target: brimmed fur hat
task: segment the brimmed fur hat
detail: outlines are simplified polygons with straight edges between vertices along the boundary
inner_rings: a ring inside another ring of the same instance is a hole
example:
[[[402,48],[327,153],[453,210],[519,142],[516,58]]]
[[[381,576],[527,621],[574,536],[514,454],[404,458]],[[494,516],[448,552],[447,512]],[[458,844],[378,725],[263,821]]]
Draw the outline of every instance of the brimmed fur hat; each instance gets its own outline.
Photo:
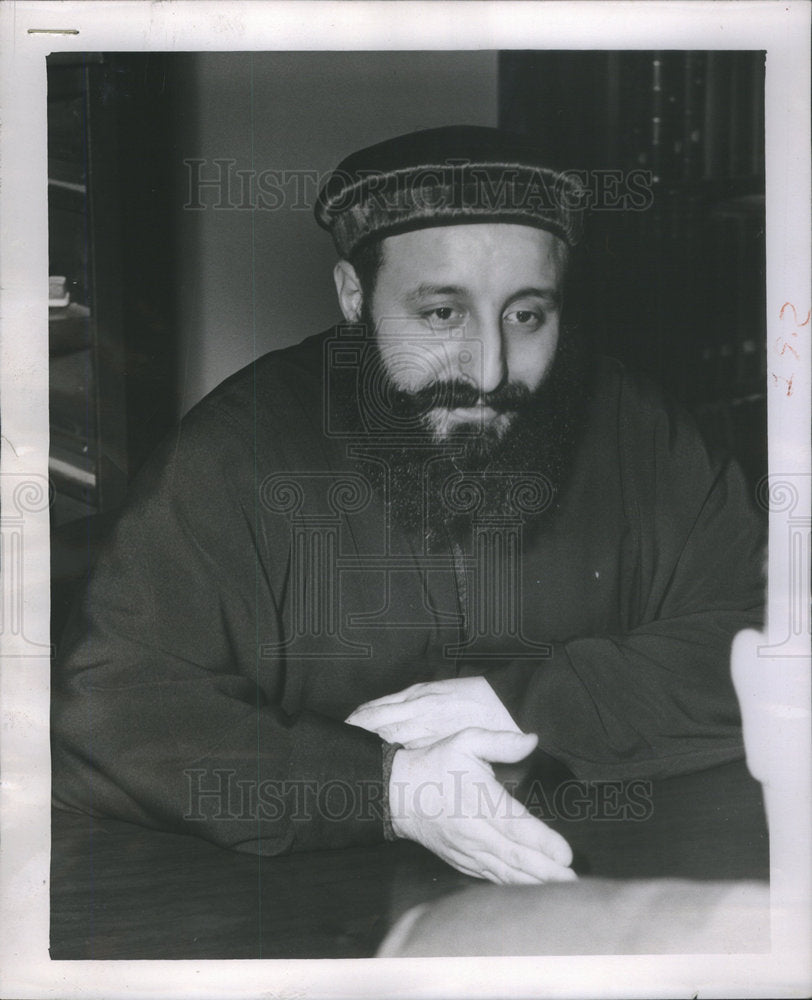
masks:
[[[450,126],[401,135],[349,155],[329,176],[318,195],[315,213],[317,223],[332,234],[338,253],[346,259],[367,240],[430,227],[489,222],[524,224],[552,232],[572,247],[578,242],[582,228],[582,207],[579,183],[573,175],[558,171],[545,164],[545,155],[525,138],[493,128],[473,126]]]

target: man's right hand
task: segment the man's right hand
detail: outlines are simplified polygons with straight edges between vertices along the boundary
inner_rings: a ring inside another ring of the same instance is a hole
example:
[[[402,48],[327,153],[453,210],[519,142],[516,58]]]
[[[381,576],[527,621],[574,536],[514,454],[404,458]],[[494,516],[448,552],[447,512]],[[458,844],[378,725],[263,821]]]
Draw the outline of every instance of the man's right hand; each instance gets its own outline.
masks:
[[[535,818],[497,782],[489,762],[513,763],[521,760],[533,751],[538,739],[535,735],[470,728],[426,747],[398,750],[393,758],[389,791],[392,826],[397,836],[418,842],[463,873],[503,884],[534,884],[577,879],[571,867],[572,853],[565,839]]]

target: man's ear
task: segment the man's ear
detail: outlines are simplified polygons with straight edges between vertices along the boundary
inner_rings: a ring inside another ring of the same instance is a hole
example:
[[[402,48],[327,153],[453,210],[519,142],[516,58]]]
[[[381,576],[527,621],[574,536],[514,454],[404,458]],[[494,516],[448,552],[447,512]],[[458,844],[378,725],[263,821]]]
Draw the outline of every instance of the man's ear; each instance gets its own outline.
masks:
[[[361,316],[363,301],[363,295],[360,283],[354,267],[349,261],[342,259],[336,264],[333,272],[336,290],[341,310],[346,320],[351,323],[359,322]]]

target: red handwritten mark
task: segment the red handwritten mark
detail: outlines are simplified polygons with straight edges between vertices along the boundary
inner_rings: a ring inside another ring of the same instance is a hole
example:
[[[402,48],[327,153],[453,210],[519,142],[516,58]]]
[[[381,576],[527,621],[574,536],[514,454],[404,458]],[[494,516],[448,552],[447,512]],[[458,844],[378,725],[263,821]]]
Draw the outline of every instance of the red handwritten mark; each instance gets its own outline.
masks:
[[[797,311],[794,305],[789,302],[785,302],[780,311],[779,315],[779,319],[783,319],[784,313],[787,308],[791,308],[793,310],[795,325],[800,326],[804,326],[810,322],[810,318],[812,315],[812,310],[809,311],[805,320],[801,323],[798,322],[797,317]]]
[[[779,319],[783,319],[786,310],[791,309],[793,313],[794,325],[801,327],[805,326],[809,323],[812,316],[812,309],[808,312],[803,322],[798,322],[798,316],[796,308],[793,303],[787,301],[782,305],[779,315]],[[801,360],[797,350],[781,336],[779,335],[774,346],[774,350],[782,357],[788,349],[794,355],[797,361]],[[787,384],[786,396],[792,396],[794,373],[790,375],[789,379],[771,372],[771,376],[775,385],[778,385],[779,379]],[[798,332],[793,330],[791,336],[798,338]]]
[[[779,354],[783,356],[786,350],[788,350],[795,356],[796,360],[800,360],[798,353],[792,345],[788,343],[781,337],[779,337],[776,342],[776,349]],[[783,339],[783,346],[780,351],[777,350],[777,346]],[[797,337],[797,333],[793,332],[792,335]]]
[[[770,373],[774,381],[774,384],[778,384],[779,378],[787,384],[787,390],[786,394],[788,397],[792,395],[792,385],[794,374],[788,379],[784,378],[783,376],[779,376],[774,373]]]

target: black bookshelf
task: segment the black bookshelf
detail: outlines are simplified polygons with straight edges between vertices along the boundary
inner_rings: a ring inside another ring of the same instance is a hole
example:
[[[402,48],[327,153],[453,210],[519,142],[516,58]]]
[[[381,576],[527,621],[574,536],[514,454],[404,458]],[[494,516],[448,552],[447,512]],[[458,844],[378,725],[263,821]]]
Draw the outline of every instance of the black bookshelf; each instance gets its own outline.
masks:
[[[764,53],[716,51],[521,51],[500,53],[500,125],[533,137],[560,168],[596,172],[611,170],[626,178],[635,170],[650,178],[650,200],[643,210],[603,209],[589,213],[583,263],[583,294],[577,313],[598,348],[649,374],[693,411],[709,439],[735,453],[753,482],[766,472],[766,335],[764,210]]]
[[[58,277],[49,309],[51,446],[50,473],[55,489],[54,518],[57,523],[118,508],[135,471],[176,416],[174,341],[172,334],[173,270],[171,185],[167,182],[170,165],[170,91],[163,57],[140,53],[107,54],[52,54],[48,59],[48,156],[49,274]]]
[[[75,591],[89,568],[100,540],[111,525],[136,471],[177,417],[176,346],[173,327],[174,277],[172,158],[172,75],[165,55],[144,53],[70,54],[48,56],[48,170],[49,274],[62,280],[53,282],[49,313],[50,357],[50,471],[54,500],[51,512],[52,635],[57,642]]]

